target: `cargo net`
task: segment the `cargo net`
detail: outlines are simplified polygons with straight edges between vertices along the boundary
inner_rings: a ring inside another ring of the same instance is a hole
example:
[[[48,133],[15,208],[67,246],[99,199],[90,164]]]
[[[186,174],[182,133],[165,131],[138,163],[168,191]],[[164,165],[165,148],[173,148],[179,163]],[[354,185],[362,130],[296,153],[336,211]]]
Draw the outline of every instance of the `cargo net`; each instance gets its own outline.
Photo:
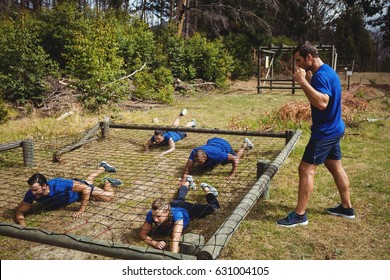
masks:
[[[106,241],[112,246],[123,244],[142,246],[147,251],[148,247],[139,237],[139,232],[153,201],[162,197],[168,200],[173,200],[177,194],[178,184],[188,157],[193,148],[205,144],[211,137],[219,137],[228,141],[236,151],[241,145],[246,136],[254,143],[254,149],[246,151],[239,164],[236,176],[231,182],[225,181],[232,168],[231,164],[220,165],[208,172],[192,174],[198,189],[189,191],[187,201],[194,203],[206,203],[204,192],[199,183],[206,182],[219,190],[218,198],[221,208],[218,212],[204,218],[193,220],[185,231],[201,235],[207,241],[221,225],[257,180],[257,160],[262,159],[273,161],[285,146],[285,139],[259,136],[223,135],[204,133],[195,133],[189,132],[186,138],[176,143],[176,150],[162,157],[158,155],[169,147],[155,147],[145,154],[143,146],[152,135],[154,130],[146,129],[110,129],[109,136],[86,144],[62,155],[60,162],[53,162],[53,154],[78,139],[80,135],[50,140],[34,141],[34,155],[35,165],[32,169],[24,167],[21,153],[15,149],[0,153],[0,166],[2,175],[0,179],[0,223],[14,224],[15,209],[22,200],[28,188],[27,179],[36,172],[42,173],[49,179],[57,177],[84,179],[96,169],[99,162],[105,161],[116,167],[117,173],[104,173],[96,179],[94,185],[99,186],[103,183],[102,178],[106,176],[122,180],[123,184],[115,188],[115,199],[109,203],[91,199],[83,217],[79,219],[72,219],[72,213],[79,209],[80,203],[76,202],[63,208],[50,211],[35,202],[33,209],[26,215],[25,220],[28,228],[35,228],[58,234],[82,236],[92,241]]]

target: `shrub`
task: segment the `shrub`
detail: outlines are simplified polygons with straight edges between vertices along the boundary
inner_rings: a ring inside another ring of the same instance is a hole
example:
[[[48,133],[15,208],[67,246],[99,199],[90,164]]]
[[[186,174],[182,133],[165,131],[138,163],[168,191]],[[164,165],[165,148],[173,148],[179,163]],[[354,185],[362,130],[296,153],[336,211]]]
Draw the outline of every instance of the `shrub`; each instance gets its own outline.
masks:
[[[140,68],[144,62],[149,63],[153,62],[153,55],[155,51],[154,35],[146,24],[134,18],[127,17],[116,22],[116,37],[118,49],[118,56],[122,57],[124,61],[123,69],[128,73]]]
[[[72,40],[78,31],[85,29],[85,23],[84,18],[88,18],[87,10],[83,11],[77,7],[74,3],[60,3],[62,4],[55,5],[53,9],[44,9],[39,13],[39,17],[42,23],[41,35],[42,41],[42,45],[46,52],[52,59],[58,63],[61,69],[65,69],[68,61],[66,47],[72,44]]]
[[[144,71],[140,72],[135,75],[134,84],[136,88],[134,95],[139,98],[146,99],[150,99],[164,102],[169,103],[173,103],[173,94],[174,90],[173,83],[173,77],[171,71],[165,67],[160,67],[152,71]]]
[[[105,85],[119,78],[124,72],[122,69],[124,59],[118,56],[118,47],[115,34],[115,29],[112,23],[101,18],[91,18],[85,20],[83,28],[75,33],[69,45],[65,46],[67,60],[67,71],[73,75],[78,80],[75,84],[76,88],[83,93],[81,99],[92,110],[112,101],[112,90],[118,96],[122,95],[116,89],[117,84],[114,84],[108,91]]]
[[[226,50],[221,40],[209,41],[204,37],[197,33],[185,42],[186,52],[186,60],[189,70],[191,65],[196,71],[196,77],[207,81],[216,82],[218,85],[223,86],[233,69],[233,60],[230,54]]]
[[[169,24],[165,27],[161,28],[157,30],[156,35],[156,40],[159,46],[157,49],[157,51],[162,59],[157,62],[171,69],[173,76],[180,79],[185,80],[190,80],[196,77],[196,71],[193,67],[188,61],[188,57],[186,51],[185,40],[181,37],[177,35],[177,26],[173,24]]]
[[[5,123],[8,119],[8,113],[5,105],[2,99],[0,99],[0,124]]]
[[[246,80],[250,79],[257,71],[257,61],[254,61],[253,54],[253,48],[251,44],[250,40],[246,35],[242,34],[233,34],[233,33],[224,38],[223,42],[226,47],[229,51],[233,58],[233,68],[232,77],[233,79]]]
[[[22,104],[31,101],[36,105],[42,101],[46,89],[45,84],[45,77],[51,74],[57,75],[57,66],[49,57],[45,52],[40,44],[41,42],[39,35],[40,26],[40,22],[28,13],[22,13],[14,19],[8,18],[2,18],[0,25],[0,92],[5,100]]]
[[[210,41],[205,37],[197,33],[192,37],[186,40],[176,35],[176,26],[169,25],[157,32],[157,40],[162,54],[166,56],[165,65],[172,70],[174,77],[183,80],[201,79],[206,81],[215,82],[220,86],[223,86],[233,69],[233,59],[226,49],[221,40]]]

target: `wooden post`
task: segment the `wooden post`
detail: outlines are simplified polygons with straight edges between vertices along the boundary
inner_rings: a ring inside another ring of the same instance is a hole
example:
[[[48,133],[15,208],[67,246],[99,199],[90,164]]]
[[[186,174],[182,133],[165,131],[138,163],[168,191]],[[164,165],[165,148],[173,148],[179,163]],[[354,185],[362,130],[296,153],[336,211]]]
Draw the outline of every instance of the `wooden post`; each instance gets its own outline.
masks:
[[[202,247],[204,246],[205,242],[204,237],[201,235],[193,233],[186,233],[181,236],[181,238],[179,244],[180,249],[182,254],[191,255],[197,255]]]
[[[108,138],[110,126],[110,118],[108,117],[104,117],[103,121],[100,123],[102,139],[104,139]]]
[[[262,60],[261,59],[262,53],[262,49],[260,46],[258,53],[258,79],[257,90],[259,95],[261,92],[261,73],[262,75],[261,68],[261,64]]]
[[[78,142],[67,146],[58,152],[53,154],[53,161],[55,162],[59,162],[61,161],[60,156],[75,149],[80,147],[81,146],[96,140],[98,140],[98,136],[94,136],[94,135],[101,126],[101,125],[102,124],[98,123],[88,131],[85,134]]]
[[[292,93],[294,96],[295,92],[295,82],[294,75],[296,68],[295,60],[293,58],[292,61]],[[292,57],[294,57],[294,53],[293,52]]]
[[[21,146],[23,150],[23,156],[24,166],[29,167],[34,167],[34,145],[32,140],[25,140],[21,142]]]
[[[257,165],[257,179],[259,179],[264,173],[268,168],[271,162],[272,161],[266,160],[258,160]],[[263,192],[260,196],[260,198],[264,200],[268,200],[269,199],[270,187],[270,183],[268,183],[265,190]]]
[[[289,144],[288,143],[291,139],[295,132],[296,131],[291,130],[287,130],[286,133],[286,138],[285,145]]]

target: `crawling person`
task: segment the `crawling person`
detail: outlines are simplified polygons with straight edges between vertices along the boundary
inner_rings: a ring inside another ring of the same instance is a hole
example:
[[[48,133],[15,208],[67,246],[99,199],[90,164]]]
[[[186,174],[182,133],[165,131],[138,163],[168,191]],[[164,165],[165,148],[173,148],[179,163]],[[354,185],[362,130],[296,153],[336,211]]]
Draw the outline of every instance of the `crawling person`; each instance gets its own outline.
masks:
[[[72,214],[72,218],[81,218],[83,215],[89,203],[90,197],[103,201],[112,201],[114,195],[114,191],[113,187],[123,184],[120,180],[111,178],[103,178],[104,184],[103,188],[100,188],[93,185],[94,179],[104,172],[109,172],[113,173],[117,171],[114,167],[103,161],[99,165],[97,170],[88,176],[86,180],[58,178],[47,180],[45,176],[39,173],[32,175],[27,181],[29,188],[22,201],[16,209],[15,217],[16,223],[26,227],[25,219],[25,215],[31,208],[34,201],[41,203],[48,209],[57,209],[78,201],[81,201],[80,208]]]
[[[187,136],[187,132],[171,131],[167,131],[165,132],[161,130],[157,129],[154,134],[144,145],[145,152],[148,152],[153,145],[156,144],[160,146],[169,146],[169,149],[161,153],[160,156],[163,156],[174,151],[176,147],[175,148],[175,143],[183,139]],[[172,127],[178,127],[180,123],[180,120],[182,116],[186,115],[187,111],[185,108],[180,113],[176,118],[172,124]],[[196,127],[197,124],[195,118],[185,125],[185,127]]]
[[[202,218],[214,213],[220,208],[218,200],[217,201],[218,192],[215,187],[210,186],[206,183],[202,183],[201,186],[205,192],[207,204],[196,204],[185,201],[186,196],[189,190],[190,185],[195,183],[187,180],[178,190],[178,194],[176,199],[169,204],[164,198],[157,199],[152,203],[151,210],[147,213],[145,221],[140,232],[140,238],[147,244],[157,249],[165,250],[169,247],[171,252],[179,253],[179,241],[184,229],[188,227],[190,220]],[[164,235],[171,235],[171,239],[170,246],[164,241],[155,240],[149,235],[152,231]]]

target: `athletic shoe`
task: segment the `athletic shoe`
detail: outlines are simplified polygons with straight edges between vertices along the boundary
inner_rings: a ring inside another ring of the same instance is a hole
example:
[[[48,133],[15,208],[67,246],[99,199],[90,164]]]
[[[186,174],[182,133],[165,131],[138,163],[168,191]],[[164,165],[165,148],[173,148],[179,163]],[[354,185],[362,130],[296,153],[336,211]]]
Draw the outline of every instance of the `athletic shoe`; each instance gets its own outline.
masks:
[[[308,220],[306,214],[306,213],[302,215],[298,215],[294,212],[290,212],[287,217],[284,218],[277,221],[277,224],[280,226],[286,227],[305,226],[308,224]]]
[[[117,171],[116,168],[108,164],[107,162],[103,161],[101,162],[100,162],[99,166],[100,166],[104,167],[105,171],[111,173],[115,173]]]
[[[107,177],[102,179],[103,181],[107,181],[111,183],[111,185],[116,187],[123,184],[123,182],[122,181],[118,179],[110,178]]]
[[[209,192],[213,194],[216,198],[218,196],[218,192],[216,188],[206,183],[201,183],[201,186],[204,190],[206,187],[209,188]]]
[[[196,190],[196,185],[193,180],[193,177],[191,175],[187,175],[186,180],[188,183],[189,181],[189,185],[190,189],[195,190]]]
[[[349,219],[355,219],[355,215],[354,210],[353,208],[344,208],[340,203],[337,207],[333,208],[327,208],[327,211],[328,213],[336,216],[340,216]]]
[[[252,142],[247,138],[245,138],[244,141],[244,143],[247,143],[246,150],[254,149],[253,148],[254,146]]]
[[[185,116],[187,114],[187,110],[185,109],[184,109],[180,112],[180,116]]]
[[[197,123],[195,119],[192,119],[193,124],[192,127],[193,128],[195,128],[197,125]]]

